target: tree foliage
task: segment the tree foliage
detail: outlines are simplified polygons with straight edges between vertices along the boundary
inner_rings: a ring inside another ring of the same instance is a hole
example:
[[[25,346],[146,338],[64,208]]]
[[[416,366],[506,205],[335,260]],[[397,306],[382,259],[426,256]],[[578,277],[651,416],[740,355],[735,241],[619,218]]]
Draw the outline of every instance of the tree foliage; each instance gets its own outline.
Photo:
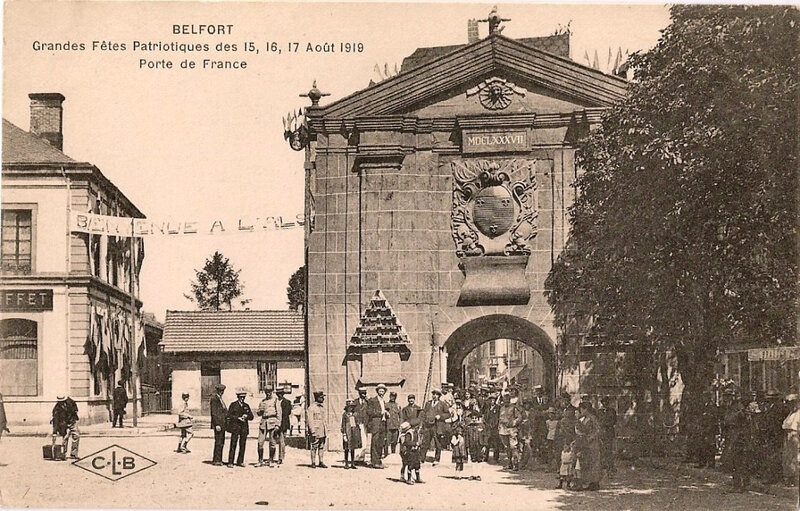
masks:
[[[591,332],[603,343],[623,339],[675,353],[686,393],[695,395],[712,381],[715,354],[738,341],[768,345],[796,343],[797,249],[796,245],[798,12],[792,6],[680,6],[671,8],[671,22],[652,51],[633,55],[629,63],[635,71],[627,98],[605,116],[601,126],[579,145],[578,163],[584,172],[577,182],[578,196],[571,210],[571,239],[547,278],[548,299],[562,328],[576,308],[591,316]]]
[[[296,311],[305,306],[306,288],[306,268],[304,264],[290,277],[287,289],[287,294],[289,309]]]
[[[191,283],[191,294],[183,295],[188,299],[197,303],[200,310],[219,310],[224,307],[231,311],[233,300],[242,295],[244,288],[239,276],[241,270],[235,270],[229,259],[216,250],[211,257],[207,258],[202,270],[195,270],[196,280]]]

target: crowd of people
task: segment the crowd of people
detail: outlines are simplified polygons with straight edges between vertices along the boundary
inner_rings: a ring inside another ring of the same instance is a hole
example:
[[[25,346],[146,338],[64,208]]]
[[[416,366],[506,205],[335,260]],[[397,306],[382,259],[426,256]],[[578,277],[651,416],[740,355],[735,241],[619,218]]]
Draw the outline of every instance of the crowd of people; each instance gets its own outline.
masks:
[[[689,437],[688,451],[691,460],[701,467],[715,467],[720,448],[719,464],[722,470],[732,475],[734,487],[743,491],[749,486],[752,477],[757,477],[765,484],[784,482],[792,485],[797,479],[797,434],[799,417],[797,394],[791,394],[783,397],[778,392],[772,391],[765,394],[754,392],[742,395],[732,386],[722,392],[721,399],[709,391],[705,397],[699,419]]]
[[[507,470],[516,471],[535,466],[553,473],[559,488],[582,490],[598,490],[602,472],[613,472],[616,413],[605,398],[597,411],[587,399],[575,407],[569,394],[562,395],[557,403],[550,403],[541,386],[535,387],[533,399],[521,400],[519,388],[483,385],[460,390],[446,383],[431,392],[431,398],[420,406],[413,394],[408,395],[406,404],[397,403],[397,392],[389,392],[385,385],[377,385],[371,398],[366,387],[357,388],[358,398],[346,402],[340,419],[345,469],[354,469],[360,465],[382,470],[384,457],[399,451],[402,462],[400,476],[408,484],[422,483],[421,468],[428,460],[433,467],[440,463],[443,451],[450,450],[455,479],[481,480],[474,470],[476,464],[503,461]],[[311,455],[311,468],[324,467],[323,454],[327,434],[323,392],[317,392],[307,411],[307,431]],[[465,467],[471,473],[465,476]]]
[[[429,461],[432,467],[442,462],[442,453],[449,450],[455,479],[481,480],[474,470],[477,463],[502,463],[509,472],[532,468],[554,473],[556,488],[597,491],[603,475],[614,474],[617,414],[608,397],[603,397],[596,408],[585,395],[575,407],[572,396],[564,392],[552,403],[540,385],[535,387],[532,397],[522,400],[518,387],[485,385],[458,389],[445,382],[420,407],[414,394],[407,395],[405,405],[381,383],[374,388],[374,396],[367,387],[356,388],[358,398],[346,401],[340,421],[344,455],[344,469],[354,469],[360,466],[382,469],[385,456],[399,452],[402,463],[400,476],[408,485],[422,482],[422,466]],[[709,391],[687,434],[687,457],[702,467],[718,467],[732,475],[735,487],[745,489],[754,475],[765,483],[796,482],[798,471],[798,431],[800,427],[800,409],[797,394],[782,397],[775,392],[741,395],[730,387],[719,396]],[[287,437],[303,416],[312,468],[328,468],[324,461],[329,425],[324,392],[313,392],[314,401],[305,407],[286,398],[287,389],[268,387],[254,412],[245,401],[248,391],[239,388],[236,400],[227,406],[222,398],[226,386],[218,384],[210,401],[211,427],[214,433],[213,465],[222,466],[225,440],[229,433],[228,467],[244,466],[249,423],[258,417],[257,466],[276,467],[283,463]],[[69,396],[58,396],[52,413],[53,445],[61,438],[63,453],[77,460],[80,440],[78,406]],[[176,452],[187,453],[195,421],[189,410],[189,394],[182,394],[183,403],[175,427],[181,431]],[[0,396],[0,437],[8,428]],[[121,423],[121,414],[115,409],[114,427]]]
[[[215,393],[210,399],[211,427],[214,432],[214,446],[212,464],[218,466],[223,465],[223,455],[226,433],[230,433],[227,466],[231,468],[235,466],[244,467],[244,462],[250,421],[259,416],[257,448],[258,460],[255,467],[276,467],[282,464],[285,456],[286,436],[292,427],[290,418],[293,413],[293,403],[286,398],[287,389],[268,385],[264,390],[265,395],[259,404],[254,414],[249,404],[244,401],[248,393],[246,389],[238,389],[236,393],[237,398],[227,408],[222,398],[226,386],[218,383],[215,387]],[[175,425],[188,433],[182,433],[178,451],[187,453],[185,437],[191,438],[192,418],[188,414],[188,404],[179,416],[179,422]],[[269,444],[265,458],[264,444]],[[189,395],[184,394],[184,400],[187,404]],[[319,456],[322,465],[322,452]]]
[[[579,490],[598,490],[602,472],[613,472],[616,413],[605,398],[597,411],[587,399],[575,407],[569,394],[561,395],[557,403],[551,403],[540,385],[536,386],[532,399],[521,400],[518,387],[482,385],[459,390],[445,382],[442,387],[431,390],[431,398],[419,406],[413,393],[406,396],[407,403],[400,405],[397,392],[389,392],[385,385],[377,384],[371,397],[367,387],[356,388],[358,398],[346,401],[340,421],[345,470],[365,466],[377,469],[384,469],[383,458],[398,451],[402,460],[400,478],[410,485],[422,482],[422,466],[429,461],[433,467],[440,463],[443,451],[450,451],[454,477],[480,481],[474,470],[476,464],[503,461],[507,470],[514,471],[536,467],[553,473],[556,487]],[[227,467],[243,466],[250,421],[259,418],[258,459],[256,466],[278,466],[284,461],[285,435],[293,428],[288,418],[297,411],[297,406],[287,399],[283,389],[265,388],[265,396],[254,412],[245,401],[247,393],[244,389],[237,391],[237,400],[226,407],[222,398],[226,386],[219,384],[210,402],[211,424],[215,438],[212,464],[221,466],[226,433],[230,433]],[[324,392],[313,392],[314,401],[305,408],[305,427],[312,468],[328,468],[324,461],[329,425]],[[188,395],[183,395],[185,407],[180,412],[176,426],[182,430],[177,452],[188,452],[187,445],[192,436],[192,418],[188,410]],[[268,441],[269,449],[265,456],[264,445]]]

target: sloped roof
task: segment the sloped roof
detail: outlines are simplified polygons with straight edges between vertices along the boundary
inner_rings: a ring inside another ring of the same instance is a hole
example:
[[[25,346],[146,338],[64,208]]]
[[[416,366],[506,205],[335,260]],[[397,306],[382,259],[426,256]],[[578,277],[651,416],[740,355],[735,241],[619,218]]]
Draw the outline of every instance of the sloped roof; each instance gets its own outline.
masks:
[[[388,302],[380,290],[377,290],[371,299],[360,320],[350,341],[350,345],[354,347],[388,347],[405,346],[409,344],[408,336],[398,321]]]
[[[304,324],[302,312],[281,310],[247,310],[243,311],[167,311],[163,337],[161,344],[165,353],[198,352],[293,352],[304,350]]]
[[[64,154],[64,153],[41,138],[23,130],[5,119],[2,120],[2,163],[73,163],[76,161]]]
[[[540,37],[522,38],[516,40],[528,46],[565,58],[569,58],[569,33],[564,34]],[[401,66],[401,72],[409,70],[429,62],[463,47],[467,44],[446,46],[418,48],[409,56],[404,59]]]
[[[591,107],[608,107],[624,98],[627,90],[626,80],[583,65],[564,57],[558,56],[495,33],[477,42],[463,46],[418,66],[324,106],[308,109],[313,126],[315,119],[341,119],[365,116],[380,116],[401,114],[428,100],[464,84],[496,72],[507,73],[523,78],[543,88],[572,99]]]
[[[92,177],[101,185],[112,191],[122,202],[131,215],[137,218],[145,218],[140,209],[127,198],[121,190],[96,167],[90,163],[74,160],[43,139],[18,127],[6,119],[2,119],[2,151],[3,177],[16,176],[37,177],[56,175],[60,176],[66,174],[71,177]]]

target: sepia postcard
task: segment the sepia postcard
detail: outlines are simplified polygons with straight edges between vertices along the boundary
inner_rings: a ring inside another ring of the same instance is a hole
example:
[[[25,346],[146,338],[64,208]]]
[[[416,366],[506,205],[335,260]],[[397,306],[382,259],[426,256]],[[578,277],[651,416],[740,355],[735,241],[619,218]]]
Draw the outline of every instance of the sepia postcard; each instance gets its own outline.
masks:
[[[0,297],[0,508],[605,510],[630,509],[797,509],[800,351],[797,345],[797,113],[800,15],[794,6],[382,2],[8,1],[3,5]]]

